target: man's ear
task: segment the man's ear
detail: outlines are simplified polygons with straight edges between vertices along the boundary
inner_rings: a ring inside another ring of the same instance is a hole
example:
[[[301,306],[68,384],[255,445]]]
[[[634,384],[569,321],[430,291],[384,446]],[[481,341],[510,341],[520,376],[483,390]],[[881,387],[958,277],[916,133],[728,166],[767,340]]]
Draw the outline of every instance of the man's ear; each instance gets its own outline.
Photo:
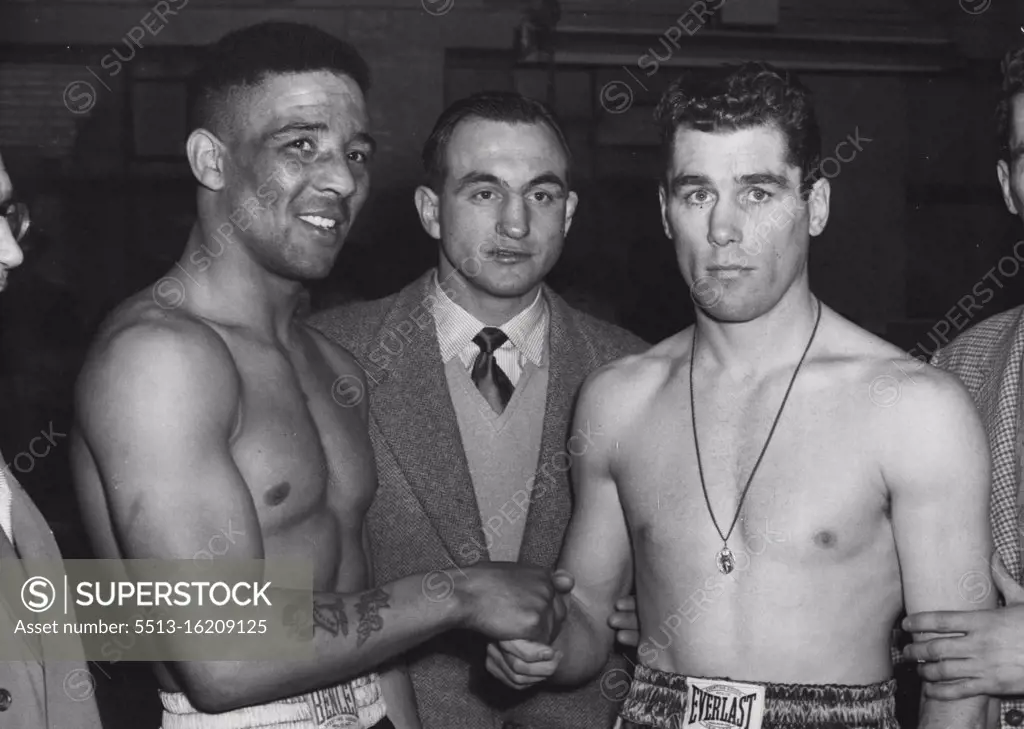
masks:
[[[829,217],[830,205],[830,181],[822,176],[813,184],[807,200],[809,224],[809,231],[811,236],[818,236],[824,231]]]
[[[578,196],[576,192],[570,191],[567,197],[564,223],[563,228],[563,236],[568,235],[578,203]]]
[[[195,130],[190,134],[186,144],[187,157],[194,176],[203,186],[211,190],[218,191],[224,187],[225,181],[226,146],[218,137],[208,130],[200,128]]]
[[[1015,201],[1011,184],[1011,171],[1008,162],[1000,159],[997,163],[997,175],[1002,192],[1005,205],[1011,214],[1015,215],[1019,215],[1018,201]]]
[[[433,238],[439,241],[441,237],[440,222],[440,203],[439,196],[430,187],[423,185],[416,188],[414,196],[415,203],[423,229]]]
[[[668,239],[672,240],[672,234],[667,215],[667,194],[663,183],[658,186],[659,201],[664,233]]]

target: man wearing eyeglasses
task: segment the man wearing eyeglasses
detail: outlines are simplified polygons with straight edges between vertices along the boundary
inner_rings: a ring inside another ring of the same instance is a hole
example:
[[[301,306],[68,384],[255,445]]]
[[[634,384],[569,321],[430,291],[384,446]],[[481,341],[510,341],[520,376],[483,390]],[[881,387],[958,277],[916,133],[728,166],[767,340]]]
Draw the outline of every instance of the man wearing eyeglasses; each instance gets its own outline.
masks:
[[[7,729],[98,729],[101,725],[95,698],[95,684],[83,660],[80,639],[64,636],[15,634],[19,620],[32,620],[23,608],[20,595],[0,591],[0,727]],[[0,467],[0,571],[23,571],[21,560],[61,560],[61,555],[52,532],[40,513],[7,466]],[[8,272],[22,263],[24,255],[20,245],[28,232],[30,221],[27,206],[14,198],[12,183],[0,158],[0,278],[0,291],[6,287]],[[28,576],[17,575],[8,585],[22,585]]]

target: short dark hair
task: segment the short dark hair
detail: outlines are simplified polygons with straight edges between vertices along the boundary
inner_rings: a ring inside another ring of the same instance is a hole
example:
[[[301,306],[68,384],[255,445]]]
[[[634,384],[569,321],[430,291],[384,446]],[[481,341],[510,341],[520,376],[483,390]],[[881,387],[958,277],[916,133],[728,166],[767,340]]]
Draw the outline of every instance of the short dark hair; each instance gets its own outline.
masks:
[[[800,169],[803,178],[799,189],[804,198],[820,175],[821,137],[811,93],[795,75],[762,62],[750,62],[739,65],[725,66],[711,71],[687,72],[674,81],[663,95],[655,112],[655,120],[660,128],[664,162],[667,167],[672,157],[676,130],[681,127],[706,132],[738,130],[764,125],[774,126],[784,135],[787,147],[786,162]]]
[[[298,73],[325,70],[350,77],[365,94],[369,91],[370,75],[366,62],[355,48],[324,31],[308,25],[289,22],[269,21],[230,32],[208,48],[201,64],[190,80],[188,113],[189,131],[202,127],[220,133],[229,115],[232,96],[240,90],[260,84],[268,75]]]
[[[544,103],[515,92],[486,91],[477,93],[455,102],[443,111],[426,141],[423,148],[422,157],[428,184],[436,193],[441,191],[447,171],[446,166],[447,147],[458,124],[472,118],[511,124],[546,124],[554,133],[567,157],[567,179],[570,174],[572,155],[562,127],[554,112]]]
[[[1024,46],[1006,54],[1001,63],[1003,79],[1001,95],[996,110],[996,127],[1000,159],[1011,162],[1010,145],[1013,99],[1024,92]]]

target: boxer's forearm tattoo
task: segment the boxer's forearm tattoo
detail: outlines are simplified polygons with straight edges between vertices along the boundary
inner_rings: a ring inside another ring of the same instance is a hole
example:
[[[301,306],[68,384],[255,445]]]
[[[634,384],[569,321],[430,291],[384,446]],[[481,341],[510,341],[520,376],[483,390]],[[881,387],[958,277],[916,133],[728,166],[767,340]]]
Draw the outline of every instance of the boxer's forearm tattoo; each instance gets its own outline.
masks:
[[[347,637],[348,631],[348,620],[343,601],[340,597],[329,597],[325,598],[315,598],[313,605],[313,619],[315,625],[324,629],[336,636],[340,631],[342,635]]]
[[[389,602],[390,597],[387,592],[380,588],[362,594],[356,607],[359,614],[359,620],[357,628],[358,639],[357,647],[362,645],[370,636],[372,632],[381,630],[383,626],[383,619],[379,613],[379,608],[390,607]]]

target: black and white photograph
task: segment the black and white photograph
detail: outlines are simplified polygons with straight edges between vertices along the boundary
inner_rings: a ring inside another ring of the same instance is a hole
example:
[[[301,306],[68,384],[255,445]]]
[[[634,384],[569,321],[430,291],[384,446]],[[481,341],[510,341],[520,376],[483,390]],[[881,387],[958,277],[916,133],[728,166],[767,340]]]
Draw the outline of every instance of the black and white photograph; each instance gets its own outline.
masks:
[[[1024,726],[1024,0],[0,0],[0,729],[1007,729]]]

